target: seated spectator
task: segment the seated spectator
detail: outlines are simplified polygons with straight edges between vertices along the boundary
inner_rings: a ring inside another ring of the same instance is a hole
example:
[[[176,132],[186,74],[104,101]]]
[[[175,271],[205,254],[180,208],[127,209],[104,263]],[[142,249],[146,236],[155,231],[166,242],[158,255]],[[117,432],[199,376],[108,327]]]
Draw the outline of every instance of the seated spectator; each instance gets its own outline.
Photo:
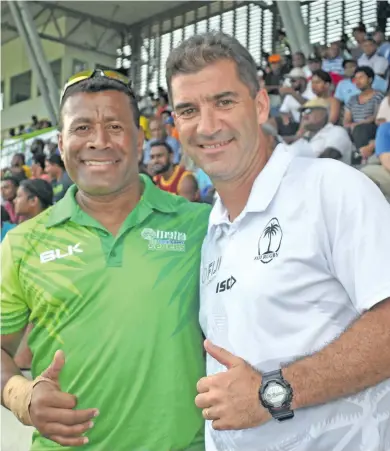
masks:
[[[194,172],[199,187],[200,195],[201,200],[204,201],[210,190],[213,186],[213,184],[210,178],[201,168],[197,168]]]
[[[344,127],[348,129],[352,135],[352,139],[358,149],[368,144],[370,140],[374,139],[377,127],[375,123],[377,112],[380,104],[385,95],[381,93],[373,90],[372,87],[374,76],[374,71],[369,67],[358,67],[355,72],[355,81],[357,86],[361,93],[351,97],[345,107],[344,122]]]
[[[329,115],[330,109],[328,101],[320,98],[316,98],[309,101],[301,107],[302,115],[300,129],[297,138],[302,138],[309,142],[311,150],[315,157],[325,157],[339,159],[350,165],[353,148],[353,145],[349,137],[348,133],[343,127],[335,125],[329,122]]]
[[[38,123],[39,125],[38,119],[36,115],[33,115],[31,118],[32,122],[31,126],[32,130],[37,130],[38,128]]]
[[[369,67],[373,70],[375,74],[386,78],[387,71],[389,66],[388,60],[383,57],[378,55],[377,52],[378,48],[376,42],[371,38],[366,38],[362,45],[362,48],[364,53],[358,60],[358,65],[361,67]]]
[[[31,169],[32,173],[31,179],[41,179],[46,181],[50,183],[51,179],[49,175],[45,173],[46,156],[42,153],[38,153],[38,154],[33,155],[32,161],[32,165]]]
[[[273,117],[277,115],[279,108],[281,104],[281,97],[279,93],[279,88],[283,85],[285,74],[286,76],[288,72],[288,68],[282,64],[282,59],[280,55],[274,54],[269,57],[268,61],[270,68],[266,72],[264,76],[264,84],[270,98],[271,114]]]
[[[1,242],[2,242],[8,231],[12,230],[17,225],[12,223],[9,215],[7,211],[3,205],[1,205]]]
[[[14,202],[15,206],[15,212],[26,220],[30,219],[36,216],[53,204],[53,190],[51,184],[44,180],[38,179],[33,180],[26,180],[21,183],[17,191],[17,195]]]
[[[300,118],[300,106],[310,99],[314,97],[313,93],[307,89],[307,83],[306,76],[303,70],[299,68],[295,68],[285,77],[291,79],[291,87],[284,86],[279,89],[279,93],[285,96],[279,111],[280,115],[275,118],[270,119],[270,123],[277,131],[279,135],[284,136],[294,135],[298,130]]]
[[[17,153],[13,155],[11,162],[11,170],[12,174],[21,180],[25,178],[30,178],[31,176],[31,169],[30,167],[26,165],[25,159],[25,155],[22,153]]]
[[[16,197],[18,186],[19,188],[19,180],[12,176],[7,176],[2,179],[1,184],[1,192],[2,198],[4,202],[4,207],[8,214],[10,222],[17,224],[19,223],[20,219],[15,211],[14,201]]]
[[[323,70],[319,70],[314,72],[311,80],[312,84],[312,91],[318,98],[323,99],[327,101],[329,105],[329,120],[332,124],[336,124],[339,122],[340,112],[340,105],[338,101],[331,95],[332,85],[332,80],[329,74]]]
[[[376,118],[376,124],[379,125],[385,122],[390,122],[390,90],[380,104]]]
[[[312,75],[310,70],[306,63],[306,58],[303,52],[295,52],[292,56],[292,62],[293,68],[297,68],[302,69],[306,79],[310,77]]]
[[[357,43],[357,45],[350,48],[350,51],[352,59],[357,60],[363,55],[362,45],[367,36],[366,32],[366,28],[364,24],[363,23],[359,23],[359,25],[353,29],[353,36],[355,40]]]
[[[377,184],[390,203],[390,122],[387,122],[380,125],[377,131],[375,143],[375,154],[378,159],[380,164],[368,164],[362,168],[362,172],[364,173]]]
[[[151,146],[153,142],[158,141],[165,140],[168,145],[172,148],[174,155],[174,164],[178,164],[180,162],[181,154],[181,150],[179,141],[172,137],[167,135],[164,125],[162,123],[161,118],[155,117],[149,118],[149,128],[151,136],[150,140],[144,144],[144,158],[143,163],[147,166],[150,160]]]
[[[200,202],[201,198],[200,197],[200,193],[198,184],[197,180],[194,176],[190,176],[184,177],[180,183],[179,188],[179,195],[187,199],[188,201],[193,202]]]
[[[62,158],[59,155],[53,154],[46,161],[45,168],[47,173],[50,177],[53,190],[53,200],[55,204],[57,202],[64,197],[66,193],[69,188],[73,183],[66,171]]]
[[[378,55],[383,57],[387,59],[388,63],[389,66],[390,64],[390,43],[386,40],[384,32],[378,27],[375,32],[373,36],[378,48],[377,53]]]
[[[163,190],[175,194],[181,195],[181,189],[183,181],[186,177],[194,177],[192,173],[186,170],[183,166],[174,164],[174,156],[172,148],[168,145],[166,141],[163,140],[159,141],[154,141],[151,145],[151,158],[148,166],[149,172],[153,175],[153,179],[156,185]]]
[[[157,110],[156,111],[156,115],[157,117],[161,117],[162,112],[169,110],[168,96],[165,92],[159,94]]]
[[[322,66],[322,70],[329,73],[331,72],[341,74],[341,76],[344,72],[343,65],[343,59],[341,53],[340,47],[338,42],[334,42],[329,45],[327,52],[327,58],[323,60]]]
[[[169,112],[165,112],[165,113],[169,113],[169,116],[165,115],[167,116],[164,120],[164,125],[167,136],[173,137],[175,139],[179,142],[179,135],[176,127],[175,126],[174,119]]]
[[[335,98],[344,104],[347,104],[351,97],[358,94],[361,92],[354,82],[353,80],[357,67],[357,62],[353,60],[344,60],[343,64],[344,70],[344,79],[337,85],[335,94]],[[375,91],[386,92],[387,88],[387,81],[381,77],[375,74],[372,87]]]

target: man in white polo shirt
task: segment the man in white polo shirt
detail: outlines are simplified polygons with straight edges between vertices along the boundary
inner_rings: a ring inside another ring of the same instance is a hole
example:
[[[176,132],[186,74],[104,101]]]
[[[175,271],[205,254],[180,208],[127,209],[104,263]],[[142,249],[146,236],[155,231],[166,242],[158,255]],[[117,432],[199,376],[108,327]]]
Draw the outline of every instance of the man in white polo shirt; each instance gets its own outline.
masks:
[[[269,101],[266,92],[259,89],[255,63],[246,49],[235,39],[223,34],[206,33],[189,38],[172,51],[167,62],[167,81],[181,143],[188,154],[211,177],[219,196],[212,212],[202,254],[200,323],[206,336],[207,376],[198,381],[196,403],[206,419],[206,451],[389,451],[390,445],[390,208],[375,184],[354,169],[334,160],[292,157],[282,144],[271,150],[260,126],[268,119]]]

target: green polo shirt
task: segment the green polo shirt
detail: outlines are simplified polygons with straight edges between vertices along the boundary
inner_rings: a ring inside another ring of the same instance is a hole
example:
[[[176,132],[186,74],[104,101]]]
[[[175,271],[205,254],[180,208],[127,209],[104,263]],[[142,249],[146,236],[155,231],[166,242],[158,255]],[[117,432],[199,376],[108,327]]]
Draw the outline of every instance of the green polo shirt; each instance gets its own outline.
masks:
[[[75,199],[76,186],[72,186],[63,199],[40,215],[9,232],[2,244],[1,334],[10,334],[20,330],[29,322],[35,324],[28,341],[33,354],[32,371],[34,377],[40,374],[50,363],[57,348],[65,351],[66,363],[60,376],[61,390],[77,395],[79,408],[97,408],[101,411],[93,429],[86,434],[91,441],[82,449],[101,451],[151,451],[204,450],[203,423],[201,413],[194,403],[197,382],[205,373],[201,333],[198,321],[198,288],[201,246],[207,227],[209,208],[159,190],[147,177],[142,177],[145,188],[141,200],[125,221],[115,238],[100,224],[81,210]],[[33,439],[32,451],[64,449],[36,433]]]

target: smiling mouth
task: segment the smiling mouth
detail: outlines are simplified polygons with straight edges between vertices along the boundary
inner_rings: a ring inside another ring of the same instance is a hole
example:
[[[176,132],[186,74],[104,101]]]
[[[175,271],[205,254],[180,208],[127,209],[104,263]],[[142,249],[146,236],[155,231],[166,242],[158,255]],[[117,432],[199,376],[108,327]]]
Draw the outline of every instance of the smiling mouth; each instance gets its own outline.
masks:
[[[102,161],[98,160],[81,160],[82,163],[88,166],[104,166],[113,165],[119,162],[119,160],[106,160]]]
[[[205,149],[217,149],[221,147],[225,146],[231,142],[232,142],[234,138],[230,138],[232,139],[225,141],[221,141],[217,143],[209,144],[202,144],[198,146]]]

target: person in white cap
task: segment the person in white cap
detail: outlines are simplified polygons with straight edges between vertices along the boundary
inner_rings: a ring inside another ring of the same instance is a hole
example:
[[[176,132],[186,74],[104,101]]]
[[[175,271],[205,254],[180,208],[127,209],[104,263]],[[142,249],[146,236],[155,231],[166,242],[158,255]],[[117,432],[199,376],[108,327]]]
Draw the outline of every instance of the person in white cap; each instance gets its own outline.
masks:
[[[206,451],[386,451],[390,449],[390,208],[377,186],[360,172],[336,160],[292,157],[281,144],[273,150],[261,129],[270,114],[268,93],[259,89],[255,62],[249,52],[234,38],[220,32],[191,36],[172,51],[166,63],[167,82],[181,143],[185,151],[211,178],[219,196],[210,215],[208,230],[202,249],[200,291],[200,322],[206,338],[207,376],[198,380],[196,402],[206,420]]]

